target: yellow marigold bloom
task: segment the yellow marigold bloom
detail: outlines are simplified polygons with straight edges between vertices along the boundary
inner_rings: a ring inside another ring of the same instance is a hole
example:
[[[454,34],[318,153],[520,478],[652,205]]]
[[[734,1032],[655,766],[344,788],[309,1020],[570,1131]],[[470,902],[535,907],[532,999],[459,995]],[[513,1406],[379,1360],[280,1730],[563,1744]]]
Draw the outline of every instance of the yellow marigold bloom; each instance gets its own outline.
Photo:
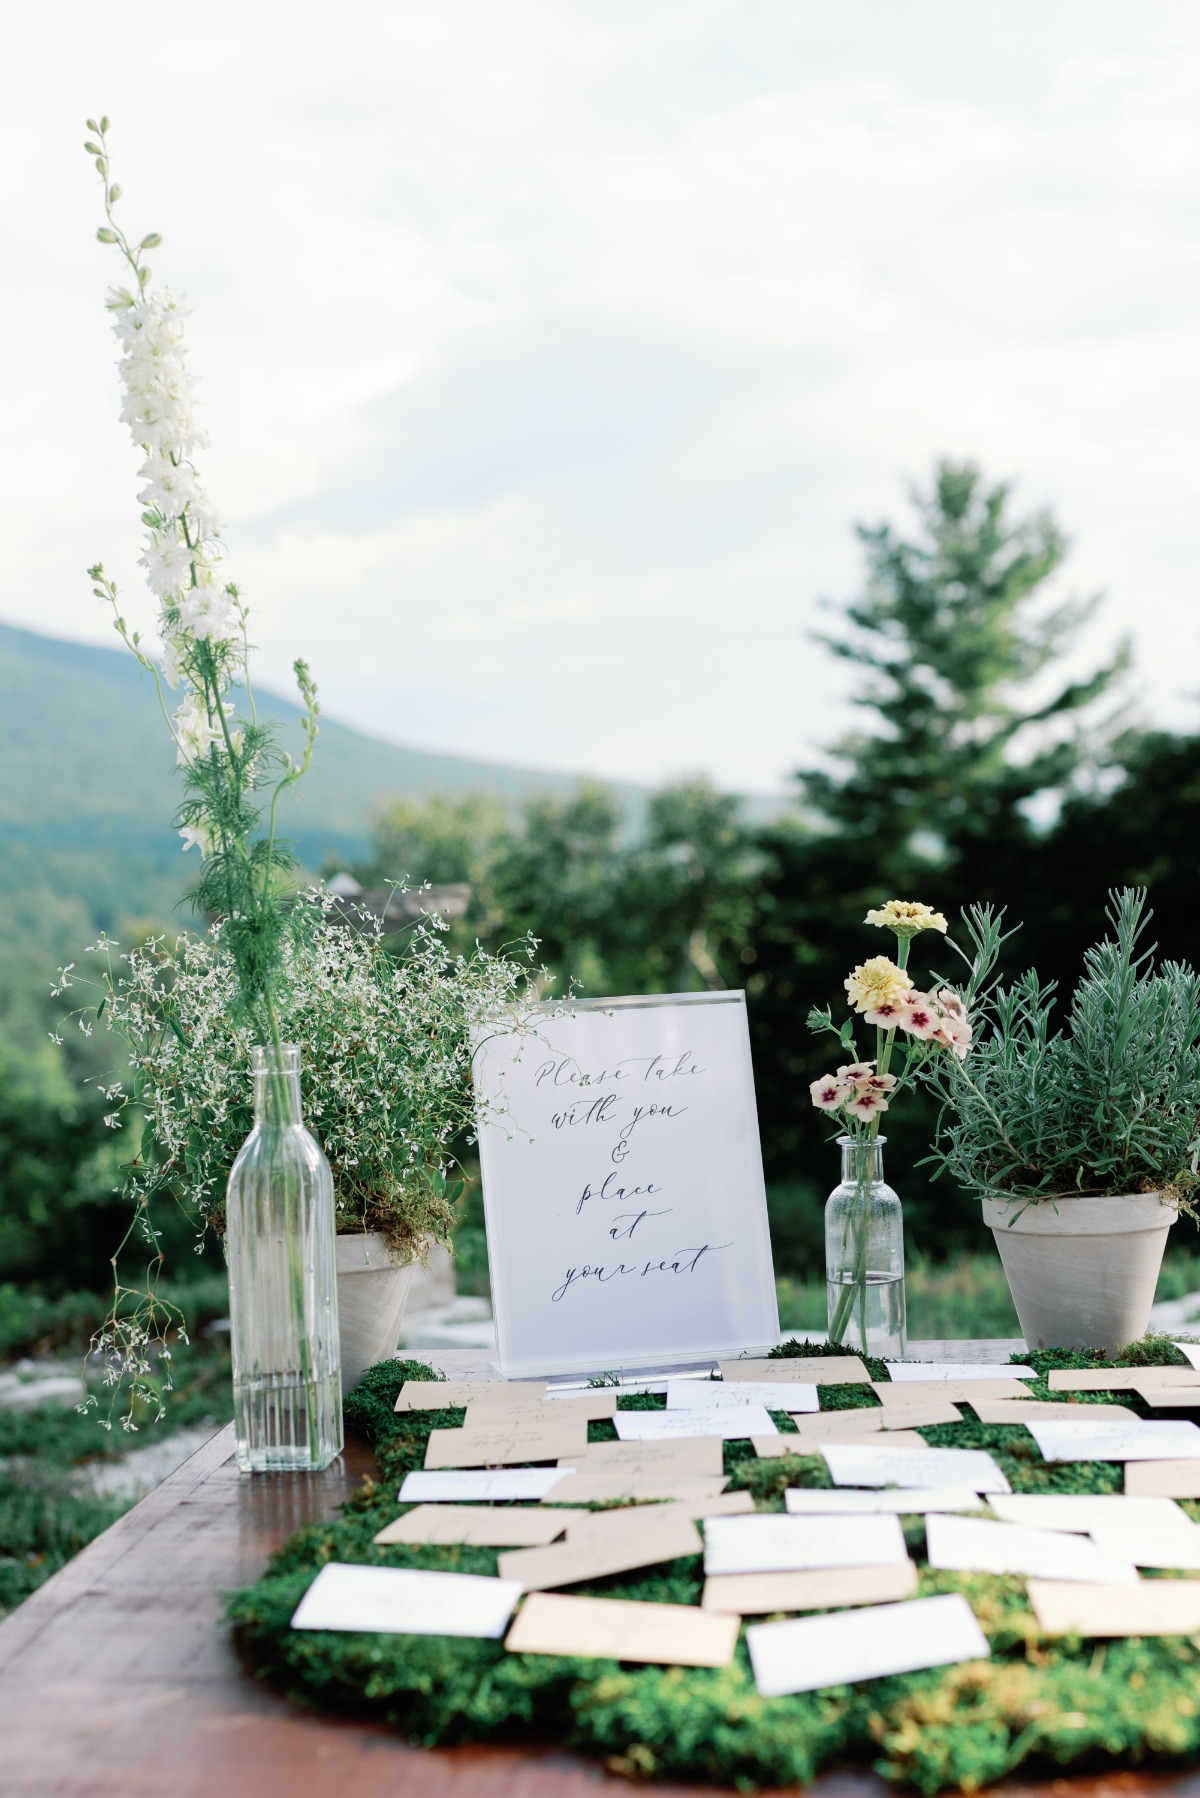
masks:
[[[888,928],[901,937],[912,937],[926,929],[933,928],[945,933],[948,927],[946,917],[922,902],[891,900],[882,907],[868,912],[865,922],[883,928]]]
[[[856,967],[844,982],[850,1004],[859,1013],[877,1009],[881,1006],[903,1000],[911,989],[911,977],[885,956],[877,956]]]

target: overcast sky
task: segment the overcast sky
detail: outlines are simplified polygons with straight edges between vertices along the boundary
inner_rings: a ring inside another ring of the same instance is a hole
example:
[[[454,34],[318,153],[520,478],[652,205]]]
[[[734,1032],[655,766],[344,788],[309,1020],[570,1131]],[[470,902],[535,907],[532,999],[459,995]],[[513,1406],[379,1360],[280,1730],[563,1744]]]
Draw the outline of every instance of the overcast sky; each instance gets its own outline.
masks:
[[[121,425],[103,295],[115,261],[94,242],[98,179],[81,150],[83,118],[107,109],[128,228],[164,232],[154,273],[191,299],[191,357],[213,446],[200,461],[255,621],[261,675],[280,683],[296,654],[309,658],[330,713],[399,741],[505,760],[648,779],[705,766],[723,783],[769,789],[846,722],[845,679],[808,640],[818,597],[852,595],[860,569],[851,520],[905,517],[905,485],[945,452],[1017,479],[1023,505],[1051,504],[1074,541],[1068,586],[1109,595],[1088,653],[1132,630],[1143,713],[1194,723],[1200,371],[1200,15],[1191,3],[1117,0],[463,0],[220,0],[138,14],[58,0],[8,16],[3,91],[3,618],[82,639],[112,640],[83,570],[99,557],[127,588],[129,615],[149,625],[152,604],[136,582],[135,456]]]

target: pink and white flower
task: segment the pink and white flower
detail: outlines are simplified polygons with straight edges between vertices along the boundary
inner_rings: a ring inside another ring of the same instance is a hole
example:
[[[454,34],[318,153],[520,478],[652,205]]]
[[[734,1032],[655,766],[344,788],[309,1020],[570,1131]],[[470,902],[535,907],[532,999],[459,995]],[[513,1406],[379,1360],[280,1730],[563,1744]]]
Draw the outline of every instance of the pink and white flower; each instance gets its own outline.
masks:
[[[867,1087],[860,1087],[846,1105],[846,1111],[866,1121],[871,1121],[874,1117],[888,1110],[888,1103],[880,1094]]]
[[[825,1076],[810,1084],[810,1093],[813,1105],[822,1111],[830,1111],[840,1108],[849,1096],[852,1089],[832,1076]]]
[[[872,1060],[864,1062],[841,1067],[837,1070],[838,1081],[854,1086],[865,1082],[874,1076],[875,1064]]]

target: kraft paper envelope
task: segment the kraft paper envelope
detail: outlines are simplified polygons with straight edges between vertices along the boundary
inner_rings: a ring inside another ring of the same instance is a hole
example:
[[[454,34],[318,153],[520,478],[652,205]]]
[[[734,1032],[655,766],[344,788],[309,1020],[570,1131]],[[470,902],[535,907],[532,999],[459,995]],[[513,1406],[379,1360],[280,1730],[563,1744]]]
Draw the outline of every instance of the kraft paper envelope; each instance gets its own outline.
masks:
[[[1052,1531],[976,1517],[930,1514],[926,1520],[927,1558],[930,1567],[953,1571],[1024,1575],[1048,1579],[1124,1586],[1136,1583],[1139,1576],[1131,1562],[1107,1558],[1087,1536]]]
[[[1026,1424],[1044,1459],[1051,1462],[1168,1460],[1193,1455],[1200,1457],[1200,1429],[1192,1422],[1132,1419],[1128,1421],[1090,1423],[1073,1421]]]
[[[974,1403],[977,1397],[1028,1399],[1028,1387],[1020,1381],[1006,1377],[992,1379],[938,1380],[926,1383],[878,1381],[870,1382],[872,1389],[887,1410],[914,1404],[918,1395],[924,1399],[934,1399],[948,1403]]]
[[[405,1381],[393,1408],[398,1412],[415,1409],[441,1409],[467,1406],[471,1401],[506,1406],[540,1406],[546,1393],[546,1385],[536,1383],[491,1381]]]
[[[779,1612],[819,1610],[884,1603],[908,1598],[917,1591],[918,1573],[916,1565],[908,1560],[896,1565],[761,1573],[718,1575],[706,1579],[701,1602],[704,1610],[741,1615],[758,1615]]]
[[[883,1444],[831,1443],[823,1445],[822,1454],[835,1485],[883,1487],[941,1484],[963,1484],[980,1493],[1010,1492],[1009,1483],[990,1455],[980,1450],[927,1448],[918,1455],[896,1449],[894,1439]]]
[[[980,1422],[990,1424],[1023,1424],[1032,1421],[1050,1422],[1068,1420],[1106,1421],[1132,1420],[1136,1415],[1129,1407],[1116,1404],[1084,1404],[1051,1401],[988,1399],[970,1401]]]
[[[619,1660],[686,1666],[728,1666],[733,1659],[740,1623],[739,1617],[711,1614],[691,1606],[535,1593],[525,1600],[504,1643],[510,1651],[612,1658]]]
[[[811,1457],[820,1456],[823,1444],[842,1441],[874,1445],[883,1442],[890,1448],[909,1450],[927,1450],[929,1446],[917,1432],[898,1428],[885,1432],[874,1433],[816,1429],[798,1434],[781,1434],[775,1437],[752,1437],[752,1445],[760,1458],[778,1458],[784,1454]]]
[[[471,1428],[431,1430],[423,1463],[426,1469],[488,1467],[556,1459],[586,1450],[588,1421],[581,1417],[535,1414],[505,1410],[492,1420],[477,1420]]]
[[[964,1485],[944,1485],[927,1488],[885,1488],[862,1491],[841,1487],[825,1490],[805,1488],[788,1488],[784,1494],[787,1513],[791,1515],[863,1515],[890,1513],[897,1516],[918,1515],[930,1512],[957,1512],[983,1510],[984,1502],[976,1492]]]
[[[728,1477],[677,1475],[673,1473],[633,1473],[617,1470],[599,1473],[562,1471],[541,1500],[546,1504],[575,1506],[626,1501],[642,1502],[685,1501],[710,1497],[723,1491],[728,1484]]]
[[[914,1388],[912,1398],[888,1403],[880,1407],[882,1415],[882,1428],[889,1429],[898,1427],[917,1428],[962,1421],[962,1413],[957,1404],[946,1399],[933,1386]],[[811,1419],[800,1420],[802,1427],[808,1426]]]
[[[635,1441],[710,1436],[728,1440],[749,1438],[750,1434],[766,1436],[777,1428],[765,1408],[759,1405],[730,1405],[724,1409],[641,1411],[618,1411],[613,1420],[618,1437],[624,1441]]]
[[[820,1409],[816,1384],[800,1382],[699,1381],[668,1381],[667,1410],[725,1409],[731,1405],[756,1404],[773,1411],[792,1413],[815,1413]]]
[[[935,1381],[992,1381],[998,1378],[1032,1381],[1037,1377],[1033,1367],[1003,1363],[979,1363],[885,1362],[892,1383],[927,1383]]]
[[[991,1509],[1001,1520],[1052,1530],[1084,1533],[1115,1523],[1122,1527],[1155,1534],[1164,1531],[1185,1535],[1197,1528],[1184,1511],[1170,1497],[1154,1496],[1137,1498],[1113,1494],[1096,1495],[1076,1494],[1019,1494],[1007,1496],[995,1495],[988,1500]]]
[[[1133,1389],[1148,1408],[1200,1409],[1200,1386],[1166,1385],[1147,1379]]]
[[[781,1444],[795,1444],[797,1437],[815,1439],[818,1435],[828,1439],[839,1436],[872,1434],[883,1429],[885,1422],[883,1407],[872,1406],[802,1415],[793,1420],[796,1426],[795,1434],[782,1431],[776,1440]],[[777,1453],[784,1452],[781,1446],[771,1451]]]
[[[715,1494],[691,1500],[665,1501],[651,1507],[658,1513],[672,1512],[696,1522],[714,1516],[753,1514],[755,1509],[753,1496],[745,1490]],[[573,1542],[581,1540],[594,1532],[593,1525],[598,1523],[606,1528],[615,1511],[580,1509],[565,1513],[569,1519],[566,1526],[567,1540]],[[550,1510],[546,1514],[553,1517],[554,1511]]]
[[[611,1418],[615,1413],[618,1394],[616,1388],[599,1388],[591,1391],[579,1392],[546,1392],[546,1402],[554,1405],[555,1411],[584,1417],[591,1422]]]
[[[1125,1467],[1124,1490],[1127,1495],[1140,1496],[1158,1495],[1173,1498],[1200,1498],[1200,1457],[1156,1461],[1128,1462]]]
[[[386,1526],[372,1540],[377,1544],[429,1544],[504,1547],[545,1546],[570,1526],[570,1513],[547,1511],[537,1508],[512,1509],[450,1504],[423,1504]]]
[[[1075,1370],[1052,1370],[1047,1377],[1048,1388],[1053,1391],[1102,1391],[1133,1390],[1153,1374],[1155,1385],[1195,1385],[1200,1383],[1200,1370],[1176,1367],[1152,1369],[1142,1367],[1077,1369]]]
[[[694,1437],[655,1442],[632,1442],[610,1441],[588,1444],[584,1455],[566,1457],[572,1467],[589,1473],[640,1472],[677,1475],[720,1477],[724,1469],[723,1442],[716,1437]]]
[[[991,1651],[966,1600],[960,1593],[751,1627],[746,1637],[758,1690],[765,1696],[785,1695],[987,1657]]]
[[[899,1518],[893,1515],[804,1517],[773,1514],[705,1520],[705,1576],[904,1563],[908,1555]]]
[[[1136,1586],[1122,1588],[1030,1579],[1026,1591],[1042,1632],[1052,1636],[1076,1633],[1085,1637],[1115,1637],[1173,1635],[1192,1635],[1200,1631],[1200,1580],[1170,1579],[1140,1581]]]
[[[717,1364],[725,1381],[795,1381],[829,1385],[868,1383],[870,1375],[858,1355],[816,1357],[782,1357],[771,1359],[721,1361]]]
[[[413,1471],[406,1475],[398,1494],[400,1503],[456,1501],[472,1501],[476,1502],[538,1500],[567,1476],[565,1470],[558,1468],[514,1468],[461,1471]]]
[[[290,1620],[293,1628],[498,1638],[504,1633],[521,1588],[514,1583],[488,1577],[437,1571],[329,1563],[321,1569]]]
[[[616,1511],[597,1518],[584,1534],[557,1545],[519,1550],[498,1555],[498,1570],[502,1579],[518,1581],[526,1591],[576,1584],[702,1552],[702,1543],[696,1524],[671,1506],[648,1506]]]

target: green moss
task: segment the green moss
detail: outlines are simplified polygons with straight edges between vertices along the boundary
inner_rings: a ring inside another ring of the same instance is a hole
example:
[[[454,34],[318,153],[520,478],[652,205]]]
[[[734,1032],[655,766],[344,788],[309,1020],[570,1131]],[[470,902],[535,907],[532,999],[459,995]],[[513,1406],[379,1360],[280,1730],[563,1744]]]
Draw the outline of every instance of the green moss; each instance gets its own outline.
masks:
[[[1193,1760],[1200,1751],[1200,1650],[1189,1639],[1041,1640],[1019,1579],[921,1570],[920,1595],[962,1592],[992,1643],[992,1660],[774,1700],[757,1694],[743,1639],[732,1667],[708,1670],[634,1666],[603,1659],[509,1655],[500,1642],[290,1630],[290,1616],[317,1570],[329,1560],[495,1574],[496,1551],[466,1547],[374,1546],[371,1537],[397,1514],[396,1487],[406,1471],[422,1464],[429,1429],[461,1421],[461,1411],[396,1414],[391,1407],[403,1379],[432,1376],[420,1363],[391,1361],[369,1371],[346,1407],[374,1443],[381,1474],[347,1505],[338,1521],[301,1530],[277,1553],[260,1582],[233,1597],[229,1609],[244,1649],[258,1670],[300,1702],[377,1716],[420,1745],[549,1737],[631,1775],[715,1780],[745,1788],[806,1782],[831,1761],[867,1763],[890,1779],[927,1793],[985,1785],[1020,1767],[1064,1768],[1101,1756],[1132,1765],[1153,1756]],[[966,1422],[922,1431],[931,1444],[985,1448],[997,1458],[1016,1492],[1119,1490],[1120,1470],[1108,1464],[1051,1466],[1042,1462],[1026,1430]],[[726,1444],[726,1472],[762,1506],[781,1507],[785,1485],[827,1485],[824,1461],[806,1457],[759,1459],[746,1444]],[[648,1571],[575,1587],[578,1593],[687,1604],[698,1604],[702,1583],[701,1557],[693,1556]],[[1027,1357],[1040,1374],[1033,1391],[1045,1397],[1051,1368],[1103,1365],[1101,1357],[1054,1352]],[[1173,1365],[1182,1358],[1167,1344],[1150,1339],[1121,1358],[1121,1365]],[[868,1386],[822,1387],[823,1409],[875,1403]],[[780,1354],[830,1353],[827,1345],[788,1344]],[[643,1395],[621,1400],[622,1408],[655,1406],[662,1401]],[[595,1440],[614,1434],[608,1423],[590,1426]],[[906,1531],[919,1548],[921,1525],[910,1522]]]

